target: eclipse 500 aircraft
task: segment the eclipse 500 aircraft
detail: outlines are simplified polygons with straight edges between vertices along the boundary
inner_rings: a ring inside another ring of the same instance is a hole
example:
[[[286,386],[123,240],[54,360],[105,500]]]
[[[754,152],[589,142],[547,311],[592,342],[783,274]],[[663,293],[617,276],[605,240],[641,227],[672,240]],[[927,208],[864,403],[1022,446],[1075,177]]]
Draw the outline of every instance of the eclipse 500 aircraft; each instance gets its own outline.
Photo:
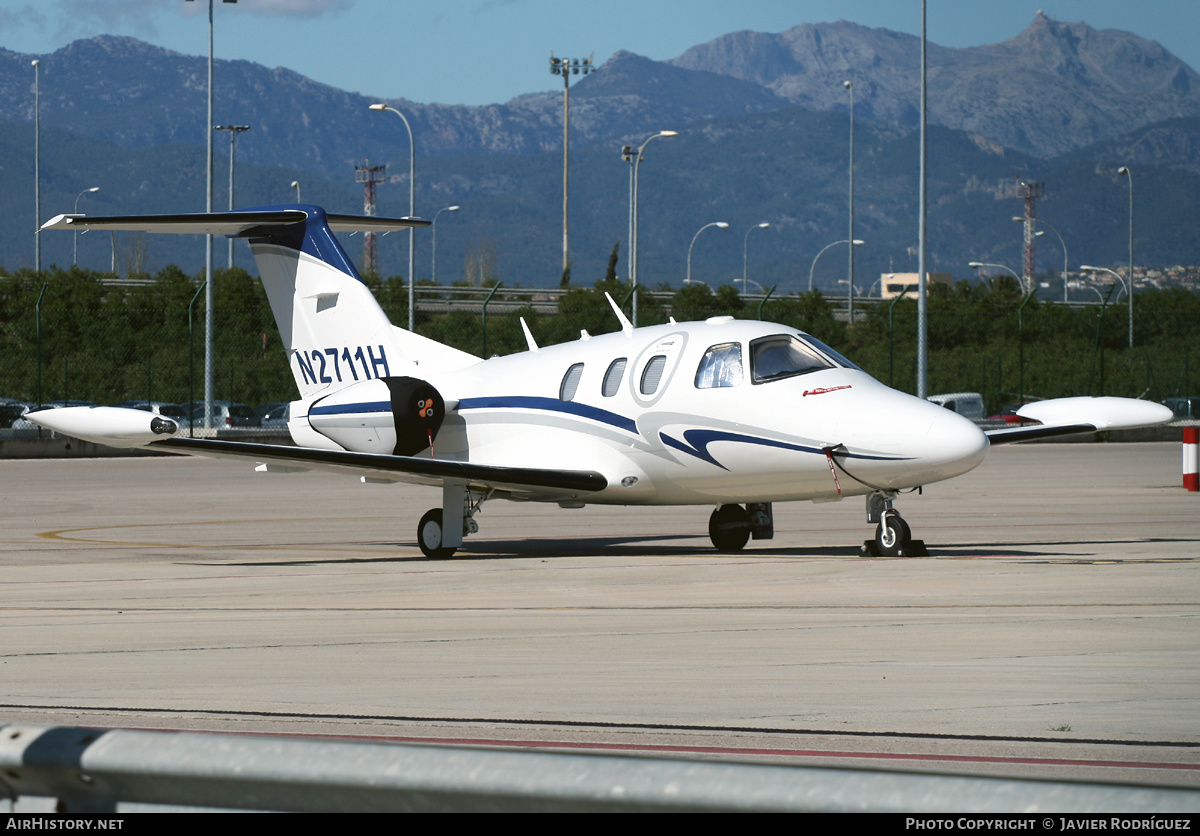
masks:
[[[487,499],[552,502],[568,508],[589,505],[714,505],[708,531],[716,549],[730,551],[773,536],[772,502],[801,500],[828,501],[865,494],[867,521],[877,528],[865,545],[873,554],[894,556],[924,553],[893,504],[898,493],[966,473],[982,462],[990,445],[1047,436],[1164,423],[1172,414],[1162,405],[1120,398],[1066,398],[1025,405],[1017,414],[1042,424],[984,432],[952,411],[886,387],[828,346],[792,327],[726,318],[634,328],[610,298],[622,331],[539,348],[526,327],[528,352],[484,360],[390,324],[332,232],[357,230],[378,232],[428,225],[424,220],[333,215],[313,205],[289,205],[223,213],[105,218],[60,214],[42,229],[98,229],[221,235],[249,239],[299,393],[288,426],[296,447],[175,436],[181,427],[169,418],[117,407],[75,407],[29,413],[29,419],[60,433],[115,446],[144,446],[193,455],[249,459],[265,472],[327,470],[354,474],[369,482],[407,482],[441,487],[443,500],[417,524],[417,543],[428,557],[449,557],[477,527],[474,517]]]

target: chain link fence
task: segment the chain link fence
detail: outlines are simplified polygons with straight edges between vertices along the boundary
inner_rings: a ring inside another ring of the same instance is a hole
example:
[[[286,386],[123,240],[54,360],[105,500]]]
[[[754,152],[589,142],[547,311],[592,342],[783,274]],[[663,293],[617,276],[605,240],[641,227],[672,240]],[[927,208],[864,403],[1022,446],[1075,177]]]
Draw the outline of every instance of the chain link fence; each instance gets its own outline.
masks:
[[[1107,394],[1161,401],[1168,397],[1195,395],[1200,387],[1200,295],[1182,290],[1143,290],[1134,297],[1134,346],[1130,347],[1125,303],[1066,304],[1022,299],[1019,294],[962,283],[934,294],[929,301],[929,393],[979,391],[990,414],[1013,402],[1037,398]],[[204,302],[195,279],[169,267],[153,277],[117,283],[110,276],[81,270],[27,271],[0,277],[0,397],[33,404],[70,399],[110,404],[130,399],[182,403],[203,398]],[[731,285],[714,289],[696,283],[680,290],[638,291],[639,326],[725,315],[777,322],[799,328],[832,345],[881,381],[907,392],[916,391],[916,302],[856,299],[855,322],[849,322],[845,300],[814,294],[741,296]],[[525,351],[522,317],[542,346],[621,329],[603,293],[608,292],[631,315],[631,292],[625,283],[611,279],[588,289],[548,290],[417,286],[417,332],[482,357]],[[214,399],[252,404],[291,400],[295,395],[280,339],[260,284],[244,270],[218,270],[214,278]],[[393,323],[407,322],[407,288],[403,280],[368,281]]]

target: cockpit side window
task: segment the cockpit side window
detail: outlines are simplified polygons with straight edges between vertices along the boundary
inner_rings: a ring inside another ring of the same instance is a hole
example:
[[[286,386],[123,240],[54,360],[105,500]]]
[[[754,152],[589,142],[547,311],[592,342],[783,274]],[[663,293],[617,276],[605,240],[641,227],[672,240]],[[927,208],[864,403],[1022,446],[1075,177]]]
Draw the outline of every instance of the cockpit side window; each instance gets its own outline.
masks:
[[[757,384],[836,367],[831,361],[822,356],[811,346],[792,335],[778,335],[757,340],[751,343],[751,355],[753,383]]]
[[[627,363],[627,358],[618,358],[611,363],[606,372],[602,386],[602,395],[605,397],[613,397],[618,393],[623,376]]]
[[[573,401],[584,369],[584,363],[578,363],[571,366],[566,373],[560,386],[560,400],[565,401]]]
[[[741,344],[736,342],[715,345],[709,348],[702,357],[695,378],[695,386],[699,389],[734,387],[740,385],[743,379],[742,353]]]

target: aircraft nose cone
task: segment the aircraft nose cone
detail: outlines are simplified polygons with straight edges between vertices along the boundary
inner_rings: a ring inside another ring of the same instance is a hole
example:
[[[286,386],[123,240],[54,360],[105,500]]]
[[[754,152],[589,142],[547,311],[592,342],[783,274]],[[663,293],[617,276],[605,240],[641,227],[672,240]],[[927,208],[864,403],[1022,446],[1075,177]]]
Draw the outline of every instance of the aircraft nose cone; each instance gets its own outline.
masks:
[[[948,478],[968,472],[983,461],[989,448],[988,438],[975,424],[952,411],[938,407],[936,416],[930,422],[926,437],[926,457],[944,473],[940,478]]]

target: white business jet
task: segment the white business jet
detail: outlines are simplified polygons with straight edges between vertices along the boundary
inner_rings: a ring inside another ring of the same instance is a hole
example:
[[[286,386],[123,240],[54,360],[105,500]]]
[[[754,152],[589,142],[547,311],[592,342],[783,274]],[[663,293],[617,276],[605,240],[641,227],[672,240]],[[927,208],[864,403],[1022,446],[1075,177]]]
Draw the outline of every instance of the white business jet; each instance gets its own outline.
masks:
[[[426,557],[447,558],[478,528],[474,516],[488,499],[552,502],[571,509],[591,505],[713,505],[708,531],[716,549],[732,552],[773,535],[772,503],[797,500],[830,501],[865,494],[867,519],[877,530],[863,546],[877,556],[925,553],[892,503],[899,493],[966,473],[982,462],[991,444],[1088,431],[1150,425],[1168,421],[1172,413],[1160,405],[1119,398],[1069,398],[1028,404],[1017,413],[1042,425],[984,432],[951,410],[888,388],[821,341],[787,326],[726,318],[634,328],[613,303],[622,331],[539,348],[526,326],[528,352],[482,359],[390,324],[332,232],[357,230],[379,232],[429,224],[421,220],[332,215],[313,205],[292,205],[226,213],[104,218],[60,214],[42,229],[97,229],[223,235],[249,239],[299,393],[288,424],[295,447],[176,436],[180,426],[168,418],[116,407],[75,407],[29,413],[30,420],[67,435],[116,446],[143,446],[194,455],[250,459],[266,472],[325,470],[355,474],[369,482],[407,482],[441,487],[443,500],[417,524],[417,542]]]

